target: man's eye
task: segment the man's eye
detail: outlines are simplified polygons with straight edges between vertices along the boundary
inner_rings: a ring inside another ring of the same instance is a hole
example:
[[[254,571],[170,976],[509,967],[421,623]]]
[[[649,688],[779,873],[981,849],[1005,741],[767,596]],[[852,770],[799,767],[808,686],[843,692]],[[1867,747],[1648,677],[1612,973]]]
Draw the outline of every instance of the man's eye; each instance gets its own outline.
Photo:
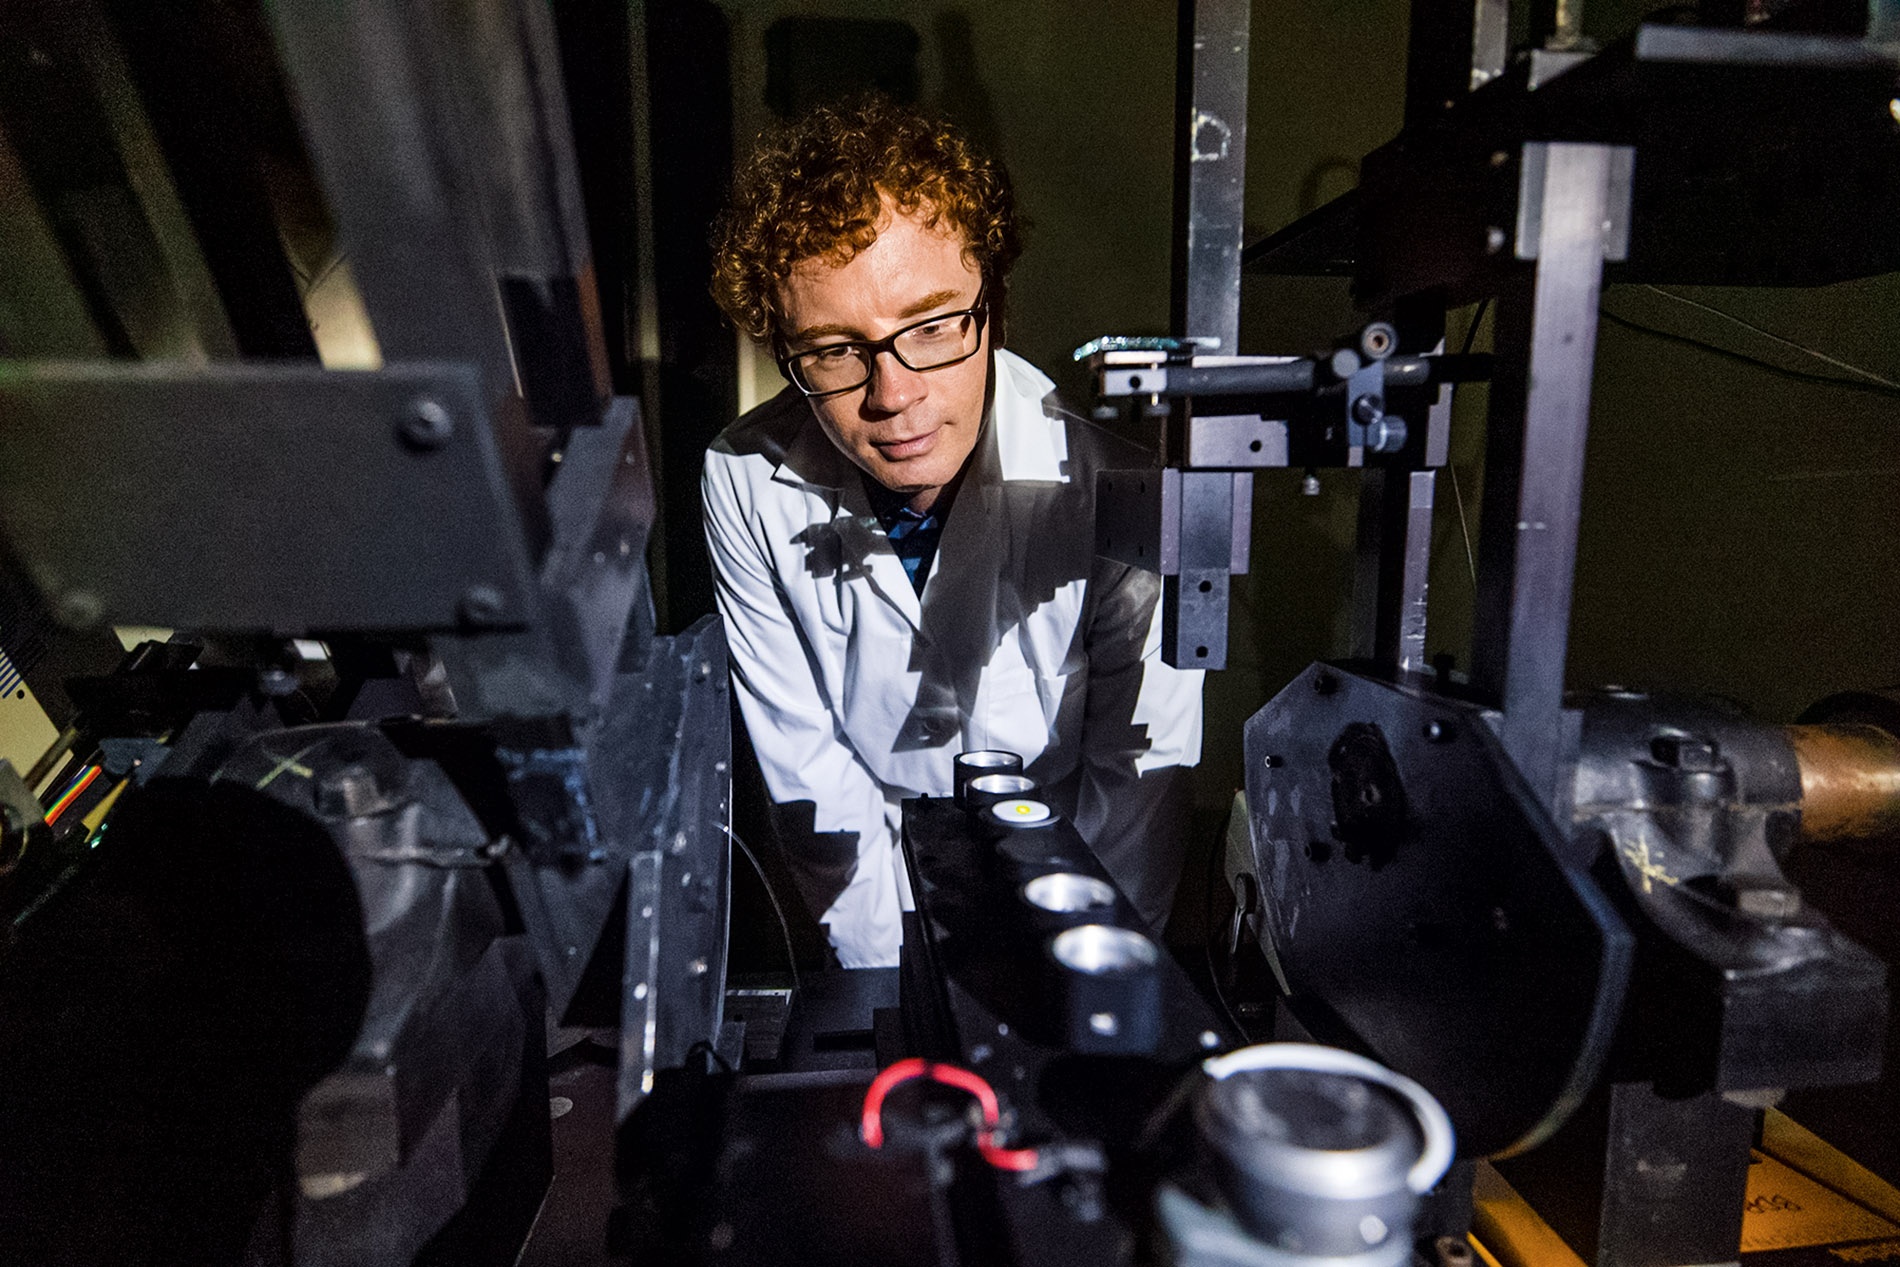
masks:
[[[817,363],[838,364],[850,359],[854,356],[854,348],[848,344],[839,344],[816,349],[808,356]]]
[[[951,333],[951,323],[947,321],[937,321],[924,325],[913,327],[912,334],[919,339],[928,340],[946,337]]]

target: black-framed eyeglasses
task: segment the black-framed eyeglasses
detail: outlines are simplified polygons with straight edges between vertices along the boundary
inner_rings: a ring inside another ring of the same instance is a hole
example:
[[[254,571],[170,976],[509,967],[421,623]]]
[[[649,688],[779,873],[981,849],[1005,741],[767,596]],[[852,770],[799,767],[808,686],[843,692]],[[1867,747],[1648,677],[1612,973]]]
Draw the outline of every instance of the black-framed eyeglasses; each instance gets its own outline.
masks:
[[[974,307],[928,317],[874,341],[842,341],[778,357],[778,365],[789,380],[807,396],[826,396],[856,389],[869,381],[877,355],[888,351],[906,368],[918,372],[940,369],[965,361],[978,351],[987,317],[986,295],[980,292]]]

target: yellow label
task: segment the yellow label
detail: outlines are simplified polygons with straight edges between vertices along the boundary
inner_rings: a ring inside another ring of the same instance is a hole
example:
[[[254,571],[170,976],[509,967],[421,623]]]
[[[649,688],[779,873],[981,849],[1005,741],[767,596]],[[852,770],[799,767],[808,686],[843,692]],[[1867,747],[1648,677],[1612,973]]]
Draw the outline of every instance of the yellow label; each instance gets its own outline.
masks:
[[[1743,1253],[1822,1246],[1900,1236],[1900,1227],[1775,1159],[1755,1151],[1748,1176],[1741,1243]],[[1841,1251],[1877,1250],[1878,1246],[1840,1246]],[[1842,1261],[1884,1261],[1880,1256],[1869,1259],[1848,1259]]]

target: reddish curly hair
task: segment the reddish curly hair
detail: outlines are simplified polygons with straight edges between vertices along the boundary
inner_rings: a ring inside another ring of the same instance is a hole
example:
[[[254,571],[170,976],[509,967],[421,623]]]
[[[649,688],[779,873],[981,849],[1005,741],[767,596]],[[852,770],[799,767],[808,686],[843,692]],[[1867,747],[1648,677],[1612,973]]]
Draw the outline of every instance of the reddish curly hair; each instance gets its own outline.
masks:
[[[999,325],[1008,272],[1021,250],[1021,230],[1008,177],[1002,167],[985,156],[956,127],[876,95],[818,109],[761,136],[751,156],[737,171],[729,206],[714,228],[712,298],[738,329],[762,343],[778,332],[777,288],[799,261],[820,257],[842,265],[873,242],[886,200],[900,213],[924,212],[931,227],[946,223],[964,236],[966,257],[983,275],[989,305]]]

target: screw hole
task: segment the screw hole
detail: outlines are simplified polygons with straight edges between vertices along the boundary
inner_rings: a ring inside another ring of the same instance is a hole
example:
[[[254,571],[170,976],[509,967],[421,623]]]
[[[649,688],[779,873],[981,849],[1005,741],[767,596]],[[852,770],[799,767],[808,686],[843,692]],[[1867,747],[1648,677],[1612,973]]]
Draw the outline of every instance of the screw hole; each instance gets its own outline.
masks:
[[[1196,649],[1196,658],[1206,658],[1210,652],[1207,646],[1198,646]]]
[[[1249,443],[1249,450],[1256,453],[1260,452],[1263,446],[1261,441],[1257,439]]]
[[[1209,593],[1213,587],[1211,581],[1207,580],[1202,580],[1199,584],[1198,588],[1201,593]]]

